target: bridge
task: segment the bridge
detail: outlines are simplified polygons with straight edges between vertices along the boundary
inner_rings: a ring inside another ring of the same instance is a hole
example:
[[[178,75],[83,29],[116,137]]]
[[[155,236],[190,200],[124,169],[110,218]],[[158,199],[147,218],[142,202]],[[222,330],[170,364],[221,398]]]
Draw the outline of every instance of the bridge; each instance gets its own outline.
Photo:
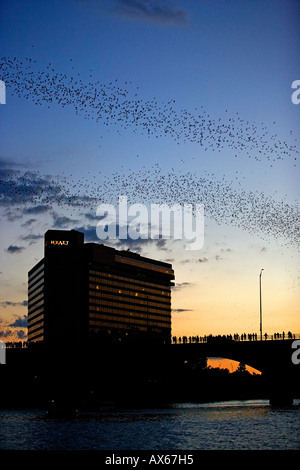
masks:
[[[299,388],[300,382],[300,364],[295,364],[292,359],[295,345],[294,343],[296,336],[291,339],[279,339],[248,341],[236,341],[231,339],[214,337],[204,342],[192,343],[194,342],[183,342],[171,345],[172,357],[178,364],[187,361],[205,357],[217,357],[229,359],[237,361],[252,367],[261,372],[268,382],[270,390],[270,402],[275,404],[278,403],[284,403],[288,404],[292,401],[292,397]],[[296,347],[300,348],[300,344]]]
[[[186,361],[193,361],[201,358],[216,357],[234,360],[250,366],[260,371],[268,388],[268,397],[272,405],[289,405],[293,403],[293,399],[299,398],[300,382],[300,364],[292,360],[296,353],[300,360],[300,343],[298,334],[289,339],[286,334],[285,339],[248,340],[237,340],[225,337],[209,337],[200,341],[182,341],[176,344],[157,344],[145,341],[127,344],[98,342],[94,344],[83,344],[59,345],[49,348],[42,344],[34,344],[28,347],[8,347],[7,352],[7,363],[11,376],[17,378],[24,374],[24,383],[32,381],[32,377],[39,377],[40,383],[44,383],[44,391],[55,387],[59,390],[68,390],[72,393],[81,387],[88,387],[90,383],[96,383],[101,393],[125,395],[128,387],[127,395],[135,397],[153,393],[148,381],[143,378],[152,378],[158,383],[161,378],[176,376],[177,372],[184,370]],[[145,384],[144,392],[139,392],[141,383]],[[6,384],[13,383],[13,380],[6,380]],[[6,373],[5,368],[1,371]]]

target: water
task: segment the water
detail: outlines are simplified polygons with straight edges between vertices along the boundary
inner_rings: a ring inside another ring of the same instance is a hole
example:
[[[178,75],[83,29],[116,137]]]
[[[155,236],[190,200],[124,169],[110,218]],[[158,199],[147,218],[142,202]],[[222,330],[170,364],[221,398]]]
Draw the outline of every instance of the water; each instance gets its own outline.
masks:
[[[56,419],[47,417],[45,411],[40,409],[28,409],[0,410],[0,449],[21,450],[56,450],[60,449],[73,450],[191,450],[281,450],[300,449],[300,400],[295,400],[293,407],[278,409],[272,408],[266,400],[257,401],[235,401],[204,404],[175,404],[162,408],[136,409],[115,409],[98,412],[83,413],[72,419]]]

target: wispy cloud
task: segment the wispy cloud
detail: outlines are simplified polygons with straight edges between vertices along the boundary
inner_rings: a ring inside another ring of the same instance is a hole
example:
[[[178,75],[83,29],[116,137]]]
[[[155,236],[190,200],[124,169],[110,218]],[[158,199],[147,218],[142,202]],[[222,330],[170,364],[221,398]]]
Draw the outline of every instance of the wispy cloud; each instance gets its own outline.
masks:
[[[25,241],[29,241],[30,246],[31,245],[35,243],[39,240],[43,238],[43,235],[39,234],[27,234],[29,235],[22,236],[20,239],[20,240]]]
[[[56,213],[55,212],[52,214],[53,218],[53,228],[57,229],[61,229],[71,227],[69,226],[73,227],[75,226],[73,225],[78,223],[78,220],[72,219],[66,216],[60,216]]]
[[[32,218],[28,220],[22,224],[21,223],[21,227],[27,228],[29,227],[36,222],[37,222],[37,219],[36,218]]]
[[[39,205],[25,209],[23,210],[23,214],[39,214],[47,212],[49,209],[49,207],[47,205],[43,204],[41,205]]]
[[[197,259],[191,258],[185,259],[180,261],[180,264],[194,263],[198,263],[199,261],[199,263],[208,262],[208,259],[205,257]]]
[[[97,236],[96,231],[96,226],[92,226],[90,225],[86,226],[74,227],[74,229],[85,234],[84,235],[85,242],[90,242],[101,243],[101,242]]]
[[[28,304],[27,300],[25,300],[20,302],[10,301],[1,301],[0,304],[1,307],[5,307],[3,308],[14,306],[12,307],[19,306],[25,306],[25,308]]]
[[[41,175],[36,171],[26,171],[25,173],[16,168],[17,165],[12,163],[10,168],[8,168],[2,163],[0,166],[1,185],[0,192],[0,206],[12,208],[10,207],[18,208],[22,205],[22,214],[39,214],[48,210],[49,210],[51,202],[60,195],[62,197],[62,191],[57,181],[48,175]],[[30,204],[30,207],[24,207],[25,204]]]
[[[118,14],[132,18],[137,19],[145,20],[157,23],[182,25],[188,22],[188,16],[185,10],[176,8],[172,5],[168,5],[167,2],[146,0],[115,0],[114,3],[113,11]]]
[[[0,161],[0,177],[1,181],[0,192],[0,204],[4,218],[10,222],[21,219],[25,216],[31,216],[28,221],[23,223],[22,226],[28,227],[38,220],[34,217],[43,215],[51,211],[54,218],[55,228],[67,226],[69,222],[74,224],[79,221],[60,216],[53,211],[53,207],[57,207],[65,209],[80,207],[90,207],[96,200],[88,195],[72,194],[69,190],[67,183],[63,179],[49,175],[43,175],[36,171],[29,171],[23,172],[19,169],[17,164],[11,163],[11,167],[7,168],[9,162]]]
[[[5,251],[11,254],[17,254],[22,252],[22,251],[26,248],[22,246],[18,246],[10,245]]]
[[[126,238],[128,239],[118,239],[115,245],[116,249],[127,249],[134,250],[138,252],[142,252],[143,248],[150,247],[155,247],[155,249],[162,251],[168,251],[167,244],[167,240],[165,239],[154,239],[148,238],[144,239],[140,238],[136,239]]]
[[[180,283],[176,283],[176,285],[172,288],[173,292],[175,290],[179,290],[185,288],[190,287],[194,284],[193,283],[187,282],[184,282]]]
[[[14,171],[13,170],[13,169],[24,168],[24,169],[35,168],[40,163],[37,161],[34,162],[26,160],[19,161],[8,159],[7,159],[1,155],[0,156],[0,169],[6,169],[10,172]]]
[[[98,238],[96,231],[96,225],[79,226],[73,228],[76,230],[84,233],[85,238],[85,242],[94,242],[99,244],[103,243],[107,245],[110,245],[119,250],[131,250],[141,252],[143,248],[150,247],[154,246],[156,250],[164,251],[168,251],[167,242],[168,240],[162,238],[158,239],[144,238],[132,239],[129,237],[126,239],[121,239],[117,237],[116,239],[110,239],[102,240]],[[119,226],[120,225],[116,224],[116,233],[118,236],[119,230]]]
[[[190,311],[193,311],[193,309],[187,309],[180,308],[176,309],[172,309],[172,312],[178,313]]]

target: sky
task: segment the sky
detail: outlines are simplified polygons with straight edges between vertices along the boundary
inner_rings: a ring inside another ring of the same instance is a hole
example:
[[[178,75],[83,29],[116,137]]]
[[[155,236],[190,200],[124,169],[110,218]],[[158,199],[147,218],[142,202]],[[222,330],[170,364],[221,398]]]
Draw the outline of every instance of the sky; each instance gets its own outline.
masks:
[[[1,44],[0,79],[5,83],[6,99],[0,106],[0,169],[1,173],[0,206],[1,230],[0,248],[1,258],[0,339],[4,341],[27,340],[27,272],[43,255],[43,235],[49,229],[76,229],[85,232],[85,241],[102,242],[97,236],[97,207],[105,202],[117,206],[118,196],[127,196],[129,204],[204,205],[204,242],[201,249],[187,250],[183,240],[168,239],[108,240],[104,242],[119,249],[130,249],[146,256],[171,263],[175,271],[175,286],[172,292],[172,334],[176,336],[259,333],[259,275],[262,268],[263,333],[286,332],[300,333],[299,314],[299,164],[300,94],[292,85],[300,76],[300,37],[299,24],[300,2],[292,0],[253,1],[209,0],[53,0],[49,2],[2,0],[0,6],[0,34]]]

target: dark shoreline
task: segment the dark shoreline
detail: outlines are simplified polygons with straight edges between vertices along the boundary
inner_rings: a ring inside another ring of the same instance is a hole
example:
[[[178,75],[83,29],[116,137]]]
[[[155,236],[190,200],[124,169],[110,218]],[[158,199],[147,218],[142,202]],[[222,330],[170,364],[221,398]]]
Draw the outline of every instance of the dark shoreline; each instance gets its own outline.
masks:
[[[291,405],[297,397],[300,387],[299,366],[292,369],[292,373],[283,380],[281,376],[252,375],[242,367],[237,371],[232,373],[225,369],[207,367],[207,358],[181,362],[166,354],[162,354],[163,349],[152,347],[143,348],[139,345],[128,349],[121,349],[109,346],[81,351],[72,347],[48,351],[40,348],[26,349],[7,349],[7,363],[0,365],[0,407],[40,407],[48,409],[53,403],[62,408],[95,410],[105,403],[110,403],[116,406],[163,406],[171,402],[182,403],[186,402],[205,403],[220,401],[264,399],[272,400],[275,406]]]

